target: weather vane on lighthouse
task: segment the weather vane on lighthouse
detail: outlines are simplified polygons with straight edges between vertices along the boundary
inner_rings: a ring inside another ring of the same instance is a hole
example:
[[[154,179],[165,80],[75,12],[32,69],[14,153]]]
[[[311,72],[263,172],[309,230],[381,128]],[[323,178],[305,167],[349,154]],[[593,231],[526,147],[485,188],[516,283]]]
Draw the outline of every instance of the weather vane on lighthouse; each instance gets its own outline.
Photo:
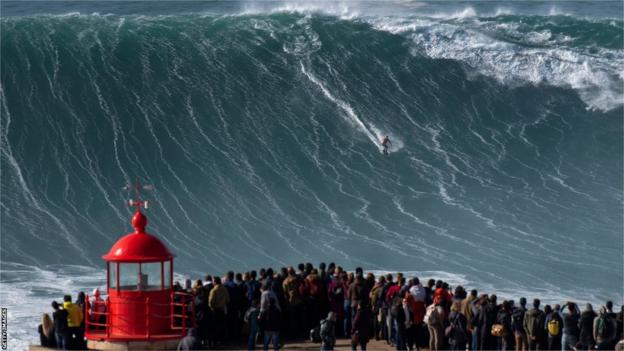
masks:
[[[141,184],[137,178],[136,182],[133,184],[125,186],[121,189],[129,191],[134,191],[135,199],[129,199],[128,202],[129,206],[135,207],[138,212],[141,207],[147,209],[150,203],[146,200],[141,200],[140,193],[141,190],[146,190],[150,191],[154,189],[153,185],[147,185]]]

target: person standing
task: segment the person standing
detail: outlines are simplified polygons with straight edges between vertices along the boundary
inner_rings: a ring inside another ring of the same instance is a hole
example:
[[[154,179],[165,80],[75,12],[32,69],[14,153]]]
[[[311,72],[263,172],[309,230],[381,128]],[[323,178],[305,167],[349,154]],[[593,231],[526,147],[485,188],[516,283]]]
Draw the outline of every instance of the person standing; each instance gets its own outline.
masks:
[[[335,268],[335,270],[330,282],[329,281],[327,292],[328,300],[330,311],[335,313],[336,319],[336,324],[338,328],[337,335],[346,336],[349,331],[343,329],[344,311],[343,307],[344,305],[344,286],[342,283],[338,268]]]
[[[425,316],[424,320],[428,327],[430,337],[429,340],[429,348],[431,351],[440,350],[442,349],[444,340],[444,310],[442,306],[433,304],[427,307],[427,312]]]
[[[372,334],[372,314],[367,300],[362,300],[358,303],[356,312],[353,320],[351,333],[352,337],[352,350],[356,350],[358,345],[360,346],[361,350],[365,351],[368,342]]]
[[[596,350],[612,350],[615,343],[616,330],[617,326],[615,319],[608,313],[607,307],[603,306],[600,310],[599,315],[594,319],[593,326],[593,334],[596,345]]]
[[[544,312],[539,309],[540,304],[540,300],[536,298],[533,302],[533,308],[525,313],[523,325],[528,341],[528,350],[538,350],[542,349],[542,345],[540,343],[542,337],[544,322]]]
[[[281,313],[277,307],[276,300],[269,299],[269,304],[268,308],[260,313],[260,326],[264,333],[263,346],[263,350],[267,351],[271,342],[273,343],[273,347],[275,351],[279,350],[279,334],[281,318]]]
[[[545,324],[547,339],[546,339],[548,350],[562,350],[562,337],[563,333],[562,331],[564,326],[562,317],[561,316],[561,305],[556,304],[552,312],[546,315]]]
[[[208,304],[213,313],[213,317],[215,330],[215,341],[224,341],[225,333],[225,327],[227,311],[227,306],[230,301],[230,297],[227,288],[222,285],[220,277],[214,277],[214,285],[210,292],[208,300]]]
[[[251,305],[245,314],[244,319],[245,322],[248,323],[249,329],[248,343],[247,350],[254,350],[256,341],[257,335],[259,331],[259,317],[260,313],[259,306],[259,298],[254,298],[251,303]]]
[[[515,347],[516,351],[526,351],[528,347],[527,337],[526,333],[524,329],[524,318],[526,311],[526,297],[521,297],[519,301],[520,306],[514,309],[512,313],[512,330],[514,334],[515,340]]]
[[[597,315],[593,310],[592,305],[588,303],[585,310],[581,314],[579,322],[580,332],[579,337],[581,346],[585,350],[593,350],[594,348],[595,342],[593,334],[593,324],[594,320]]]
[[[68,332],[67,337],[69,338],[65,340],[66,347],[70,349],[76,348],[80,348],[83,340],[79,339],[80,336],[83,335],[80,330],[81,325],[83,320],[83,312],[77,304],[72,303],[70,295],[65,295],[64,298],[63,308],[67,311],[67,320]]]
[[[563,328],[562,333],[561,346],[561,350],[573,350],[579,341],[580,333],[579,323],[580,321],[580,314],[577,305],[571,302],[568,302],[562,307],[561,311],[563,314],[562,323]],[[563,313],[563,312],[567,306],[569,313]]]
[[[466,350],[466,347],[468,339],[468,332],[466,328],[467,324],[467,319],[461,311],[461,301],[454,301],[451,307],[451,311],[449,317],[450,328],[447,336],[449,339],[449,345],[451,350],[460,351]]]
[[[475,317],[479,332],[480,350],[492,350],[496,349],[497,343],[497,338],[491,334],[492,325],[495,324],[498,312],[498,308],[496,304],[497,296],[492,294],[487,300],[483,300],[481,308]]]
[[[67,349],[68,332],[69,332],[67,321],[68,321],[68,312],[65,310],[60,308],[59,304],[55,301],[52,302],[52,307],[54,310],[53,314],[54,334],[56,345],[59,349]]]
[[[54,324],[48,313],[42,314],[41,323],[38,327],[38,331],[40,338],[40,344],[42,347],[55,348],[56,346],[56,342],[54,332]]]
[[[514,336],[512,330],[511,323],[512,325],[512,313],[511,306],[509,301],[505,300],[501,305],[497,315],[497,323],[503,325],[503,332],[500,338],[501,343],[499,344],[501,345],[500,349],[504,351],[509,351],[513,349]]]

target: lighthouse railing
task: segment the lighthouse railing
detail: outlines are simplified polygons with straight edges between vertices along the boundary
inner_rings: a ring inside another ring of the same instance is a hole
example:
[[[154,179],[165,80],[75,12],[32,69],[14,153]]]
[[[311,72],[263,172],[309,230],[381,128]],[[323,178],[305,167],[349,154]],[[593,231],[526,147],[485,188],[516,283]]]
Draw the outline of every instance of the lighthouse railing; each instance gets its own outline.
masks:
[[[94,332],[100,332],[105,331],[107,339],[110,335],[109,320],[110,311],[109,306],[109,299],[103,300],[95,300],[95,304],[90,303],[91,301],[88,295],[86,295],[84,308],[85,334],[87,337]],[[96,305],[104,306],[104,311],[97,311],[98,306]],[[104,323],[100,322],[102,316],[104,316],[105,321]],[[91,309],[92,304],[95,307]]]
[[[173,291],[171,294],[171,305],[170,309],[171,313],[171,328],[175,330],[180,330],[182,335],[186,335],[189,326],[193,327],[196,323],[195,318],[195,305],[193,301],[194,295],[185,292]]]
[[[144,304],[143,313],[144,316],[145,334],[139,338],[149,338],[153,336],[151,328],[152,318],[164,319],[165,318],[170,319],[170,330],[181,336],[185,336],[190,328],[196,325],[194,295],[184,292],[172,292],[170,303],[159,303],[152,300],[148,297],[140,303]],[[111,302],[109,298],[103,299],[98,299],[96,303],[87,295],[85,301],[84,309],[85,331],[86,338],[100,339],[102,338],[111,339],[111,321],[112,315]],[[131,304],[137,302],[125,302],[115,301],[114,305],[125,304]],[[170,311],[162,315],[157,312],[163,308]],[[130,334],[125,337],[132,337]]]

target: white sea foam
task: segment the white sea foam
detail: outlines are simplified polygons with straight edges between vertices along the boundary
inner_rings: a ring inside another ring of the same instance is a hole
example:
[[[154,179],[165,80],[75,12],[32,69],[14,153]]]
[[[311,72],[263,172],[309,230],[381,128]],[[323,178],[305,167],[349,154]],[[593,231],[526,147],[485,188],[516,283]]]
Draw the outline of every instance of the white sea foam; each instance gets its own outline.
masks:
[[[444,23],[420,18],[411,19],[399,18],[370,19],[375,28],[395,34],[405,35],[413,41],[412,53],[417,56],[458,60],[480,73],[495,78],[504,84],[512,85],[531,84],[545,84],[571,88],[577,91],[581,99],[587,104],[588,108],[606,111],[622,106],[624,99],[624,91],[622,87],[622,73],[624,69],[624,52],[601,48],[597,54],[590,54],[577,49],[553,45],[542,47],[529,47],[497,39],[478,30],[459,24]],[[524,38],[529,42],[540,44],[550,43],[553,36],[549,30],[529,32]]]

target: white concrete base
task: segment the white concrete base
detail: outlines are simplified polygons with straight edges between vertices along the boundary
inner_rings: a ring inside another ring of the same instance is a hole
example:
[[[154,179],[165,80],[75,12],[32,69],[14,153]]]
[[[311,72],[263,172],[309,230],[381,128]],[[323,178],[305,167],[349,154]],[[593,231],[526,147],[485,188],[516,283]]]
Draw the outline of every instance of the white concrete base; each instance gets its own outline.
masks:
[[[119,341],[115,342],[111,341],[105,341],[87,340],[87,348],[90,350],[117,351],[146,350],[176,350],[180,339],[174,339],[172,340],[148,341]]]

